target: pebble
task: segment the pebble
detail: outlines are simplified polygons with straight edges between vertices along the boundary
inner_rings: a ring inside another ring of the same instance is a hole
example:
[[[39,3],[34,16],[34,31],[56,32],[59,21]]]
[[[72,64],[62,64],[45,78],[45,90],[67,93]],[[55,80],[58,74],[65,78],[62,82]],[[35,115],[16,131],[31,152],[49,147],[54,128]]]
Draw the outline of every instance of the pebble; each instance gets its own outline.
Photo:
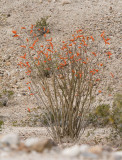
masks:
[[[62,5],[70,4],[71,2],[71,0],[62,0]]]
[[[42,152],[46,149],[48,149],[48,150],[55,146],[56,146],[56,144],[53,140],[49,139],[46,139],[40,140],[37,138],[31,138],[27,140],[26,140],[25,144],[27,148],[28,146],[28,151],[31,151]]]
[[[37,138],[28,138],[27,140],[26,138],[25,145],[27,147],[31,147],[31,146],[36,144],[37,142],[38,144],[39,139]]]
[[[11,148],[15,148],[19,145],[20,141],[20,139],[18,135],[16,134],[10,133],[12,134],[2,135],[0,137],[0,147],[4,147],[3,146]]]
[[[101,154],[102,152],[102,146],[99,146],[97,145],[92,147],[88,150],[91,152],[95,154]]]
[[[73,146],[69,148],[67,148],[62,151],[62,155],[73,157],[75,157],[79,155],[80,155],[81,151],[79,146],[78,145],[74,145],[76,146]]]
[[[118,152],[113,153],[113,156],[115,160],[122,160],[122,151],[118,151]]]

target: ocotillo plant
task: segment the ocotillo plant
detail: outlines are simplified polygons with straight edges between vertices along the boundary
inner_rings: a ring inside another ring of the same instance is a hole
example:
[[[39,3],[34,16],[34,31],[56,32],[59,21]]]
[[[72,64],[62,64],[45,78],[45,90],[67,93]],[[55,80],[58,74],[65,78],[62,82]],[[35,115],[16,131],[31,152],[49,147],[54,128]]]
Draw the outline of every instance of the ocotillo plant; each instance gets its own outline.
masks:
[[[104,77],[105,66],[107,61],[112,55],[110,51],[105,52],[99,48],[99,43],[97,47],[96,46],[98,42],[93,35],[89,35],[85,36],[82,30],[80,29],[75,32],[70,40],[66,42],[62,41],[62,45],[58,48],[55,48],[52,38],[49,38],[49,34],[45,33],[43,39],[44,44],[40,43],[39,39],[34,32],[32,24],[31,27],[30,34],[23,38],[16,31],[12,31],[14,35],[21,43],[20,47],[24,50],[24,55],[20,56],[21,61],[17,64],[22,68],[25,67],[27,76],[31,79],[27,84],[30,91],[30,95],[35,95],[36,98],[40,107],[45,107],[46,111],[45,117],[50,127],[48,128],[51,132],[54,139],[55,137],[59,142],[64,136],[69,137],[73,139],[77,139],[81,131],[85,130],[85,124],[84,115],[90,110],[92,97],[97,91],[99,94],[102,92],[99,88],[99,85],[102,81]],[[109,45],[109,40],[110,39],[106,38],[104,31],[100,36],[102,43],[105,43],[105,45]],[[21,27],[21,35],[25,30],[25,34],[29,32],[25,27]]]

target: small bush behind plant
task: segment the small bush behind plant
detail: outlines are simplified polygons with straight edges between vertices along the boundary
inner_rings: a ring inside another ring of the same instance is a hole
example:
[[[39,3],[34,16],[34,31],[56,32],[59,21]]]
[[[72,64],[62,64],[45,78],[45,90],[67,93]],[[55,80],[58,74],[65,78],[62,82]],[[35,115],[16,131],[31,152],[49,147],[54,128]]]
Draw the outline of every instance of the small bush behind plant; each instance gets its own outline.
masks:
[[[96,107],[96,108],[92,110],[92,112],[88,115],[87,119],[88,123],[93,125],[95,127],[103,127],[109,124],[109,120],[111,112],[110,111],[110,106],[107,104],[103,104]]]
[[[4,121],[0,120],[0,132],[2,129],[2,125],[4,125]]]
[[[113,126],[120,135],[122,136],[122,94],[117,94],[115,97],[112,109],[112,112],[110,117],[110,121],[111,121]]]
[[[21,42],[21,46],[24,51],[24,55],[20,57],[21,59],[18,64],[21,68],[25,67],[25,74],[29,77],[31,81],[27,83],[30,95],[35,95],[39,107],[44,107],[46,111],[45,116],[50,127],[48,131],[50,131],[52,136],[58,141],[61,141],[62,137],[69,137],[73,139],[78,139],[79,135],[85,128],[85,123],[84,118],[86,114],[90,111],[91,103],[93,96],[97,91],[100,95],[102,91],[98,88],[100,83],[104,78],[104,72],[107,61],[112,55],[110,51],[104,51],[96,47],[97,43],[98,43],[92,35],[85,35],[82,30],[78,30],[73,34],[71,39],[67,42],[62,41],[62,45],[58,49],[53,46],[52,38],[49,38],[47,34],[44,34],[45,44],[40,43],[38,38],[33,32],[33,24],[30,29],[32,29],[30,33],[33,38],[26,37],[26,43],[17,33],[17,31],[11,31],[14,33],[14,37],[17,37]],[[102,40],[105,45],[109,45],[109,40],[105,36],[104,31],[101,35]],[[42,76],[44,73],[44,69],[52,73],[50,77]],[[25,27],[21,29],[27,31]],[[42,71],[41,66],[43,69]]]

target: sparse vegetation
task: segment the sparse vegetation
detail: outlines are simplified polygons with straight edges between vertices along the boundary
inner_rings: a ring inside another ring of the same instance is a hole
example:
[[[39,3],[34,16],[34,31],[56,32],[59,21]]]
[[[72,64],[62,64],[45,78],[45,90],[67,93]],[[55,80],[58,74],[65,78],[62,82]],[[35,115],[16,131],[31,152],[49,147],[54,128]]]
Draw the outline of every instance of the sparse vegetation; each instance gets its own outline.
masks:
[[[88,122],[94,126],[96,127],[100,126],[98,127],[104,127],[104,126],[109,124],[110,112],[110,106],[106,104],[103,104],[98,106],[93,110],[92,111],[88,116]]]
[[[35,28],[37,28],[37,31],[42,35],[46,33],[47,33],[47,32],[49,25],[47,22],[47,21],[49,17],[48,16],[46,17],[41,18],[41,20],[38,20],[36,23]]]
[[[2,125],[4,125],[4,121],[0,120],[0,132],[2,129]]]
[[[113,105],[112,112],[110,117],[110,121],[111,121],[113,126],[120,135],[122,136],[122,94],[117,94],[115,97]]]
[[[71,39],[67,42],[63,41],[61,46],[58,50],[54,46],[51,38],[47,38],[47,32],[45,32],[44,37],[46,41],[44,45],[38,45],[39,40],[33,32],[32,29],[30,33],[33,37],[32,41],[32,45],[29,46],[28,51],[24,51],[29,54],[20,57],[25,61],[18,64],[22,67],[26,67],[27,70],[26,73],[30,78],[31,82],[27,84],[32,96],[34,94],[37,100],[39,106],[42,107],[42,103],[46,111],[45,115],[44,123],[49,125],[51,130],[50,130],[52,137],[59,141],[65,137],[69,137],[73,139],[77,139],[81,131],[85,130],[85,123],[84,118],[86,114],[90,109],[91,101],[93,101],[93,96],[96,92],[100,94],[102,91],[98,89],[100,83],[103,79],[104,71],[105,67],[104,66],[108,58],[111,58],[112,53],[108,52],[104,54],[98,52],[103,52],[97,49],[92,52],[91,49],[96,48],[97,42],[92,35],[86,35],[83,31],[79,29],[73,34]],[[37,23],[36,27],[42,27],[45,31],[46,22],[46,18]],[[100,35],[102,39],[105,44],[109,44],[104,32]],[[11,31],[14,33],[14,37],[19,37],[16,31]],[[26,44],[22,44],[21,47],[26,50],[27,48]],[[37,49],[39,50],[33,55],[30,53]],[[26,39],[28,44],[28,41],[31,42],[31,40]],[[49,77],[49,72],[53,73]],[[33,30],[33,25],[31,27]],[[43,67],[43,69],[40,68]]]

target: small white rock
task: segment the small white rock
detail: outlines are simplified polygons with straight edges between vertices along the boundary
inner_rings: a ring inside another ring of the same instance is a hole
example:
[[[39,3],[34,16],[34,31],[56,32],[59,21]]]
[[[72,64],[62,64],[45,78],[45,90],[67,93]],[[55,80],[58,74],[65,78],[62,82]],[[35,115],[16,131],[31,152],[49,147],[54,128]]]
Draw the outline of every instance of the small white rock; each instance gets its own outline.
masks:
[[[74,157],[80,155],[81,151],[80,150],[80,146],[76,145],[74,146],[73,146],[69,148],[67,148],[62,151],[62,155],[67,156]]]
[[[16,134],[11,133],[11,134],[4,135],[0,137],[0,144],[3,145],[8,146],[12,148],[13,147],[17,147],[20,142],[20,139],[18,135]]]
[[[117,151],[119,152],[115,152],[114,151],[113,156],[115,159],[116,160],[122,160],[122,151]]]
[[[85,152],[88,151],[89,147],[88,145],[84,144],[80,146],[80,150],[81,152]]]
[[[25,145],[26,147],[30,147],[35,144],[39,142],[39,139],[37,138],[29,138],[25,140]]]

